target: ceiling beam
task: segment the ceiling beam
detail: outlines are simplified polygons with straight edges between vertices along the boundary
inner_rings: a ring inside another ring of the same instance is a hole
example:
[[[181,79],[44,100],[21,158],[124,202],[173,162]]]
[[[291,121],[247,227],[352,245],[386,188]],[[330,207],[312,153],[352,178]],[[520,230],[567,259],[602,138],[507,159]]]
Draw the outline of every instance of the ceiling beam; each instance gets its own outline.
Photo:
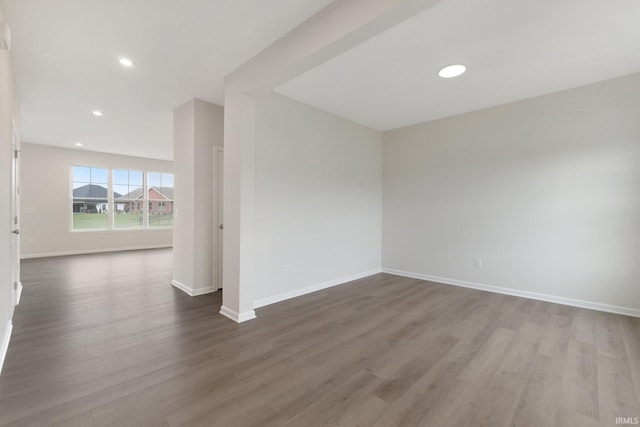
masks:
[[[298,26],[230,74],[225,79],[225,87],[251,94],[257,94],[267,92],[336,56],[348,50],[440,2],[442,0],[337,0]]]

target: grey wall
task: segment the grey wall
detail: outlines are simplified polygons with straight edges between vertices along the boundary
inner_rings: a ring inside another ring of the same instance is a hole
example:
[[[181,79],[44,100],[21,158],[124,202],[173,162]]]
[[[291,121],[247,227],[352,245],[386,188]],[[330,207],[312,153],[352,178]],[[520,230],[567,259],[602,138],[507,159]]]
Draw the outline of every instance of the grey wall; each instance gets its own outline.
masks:
[[[21,202],[22,236],[21,254],[23,258],[56,255],[152,247],[167,247],[172,245],[172,230],[120,230],[116,231],[74,232],[70,230],[71,201],[70,190],[70,174],[72,165],[80,165],[141,170],[172,173],[172,162],[166,161],[93,152],[85,150],[67,149],[27,143],[22,145],[22,168],[21,172],[22,198]]]
[[[383,267],[407,273],[506,288],[512,291],[554,296],[638,310],[640,306],[640,134],[640,73],[630,76],[559,93],[388,132],[384,137]],[[483,260],[483,268],[474,268],[475,257]]]
[[[382,150],[381,134],[364,127],[279,95],[272,95],[256,100],[256,145],[255,230],[255,286],[252,291],[258,306],[302,293],[307,289],[339,282],[349,277],[379,271],[381,262]]]

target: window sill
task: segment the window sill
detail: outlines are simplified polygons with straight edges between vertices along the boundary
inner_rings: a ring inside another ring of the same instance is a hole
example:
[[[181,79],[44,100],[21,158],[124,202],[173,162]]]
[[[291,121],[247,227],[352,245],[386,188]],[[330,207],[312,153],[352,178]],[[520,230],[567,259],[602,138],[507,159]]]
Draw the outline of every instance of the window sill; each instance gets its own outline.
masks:
[[[131,228],[109,229],[73,229],[69,230],[69,233],[74,234],[85,234],[89,233],[98,234],[114,233],[131,232],[139,232],[160,231],[173,230],[173,227],[155,227],[151,228]]]

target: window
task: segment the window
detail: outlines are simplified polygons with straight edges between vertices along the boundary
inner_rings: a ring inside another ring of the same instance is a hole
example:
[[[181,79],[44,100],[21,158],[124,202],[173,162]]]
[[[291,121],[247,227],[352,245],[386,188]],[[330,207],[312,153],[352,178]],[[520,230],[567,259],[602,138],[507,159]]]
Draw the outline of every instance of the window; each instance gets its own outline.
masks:
[[[144,200],[144,191],[143,172],[126,170],[116,170],[113,170],[113,188],[114,212],[113,225],[114,229],[127,228],[144,228],[144,218],[142,204],[139,200]]]
[[[100,168],[85,166],[72,166],[72,230],[102,230],[141,229],[171,227],[173,223],[173,174],[153,173],[133,170]]]
[[[77,166],[73,166],[72,171],[72,227],[74,230],[91,229],[109,229],[108,212],[109,201],[108,192],[108,170],[104,168]]]
[[[172,174],[160,173],[148,173],[149,215],[149,227],[167,227],[173,225],[173,196],[174,178]]]

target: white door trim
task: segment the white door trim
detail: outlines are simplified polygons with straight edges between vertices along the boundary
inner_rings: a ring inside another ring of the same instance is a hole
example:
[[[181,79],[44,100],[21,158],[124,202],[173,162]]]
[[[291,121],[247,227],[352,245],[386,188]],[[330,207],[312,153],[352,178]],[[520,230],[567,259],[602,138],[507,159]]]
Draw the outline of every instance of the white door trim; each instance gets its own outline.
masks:
[[[20,216],[20,141],[18,128],[14,117],[12,121],[12,154],[11,187],[11,198],[10,202],[11,206],[11,220],[12,224],[11,228],[12,232],[20,232],[21,223]],[[22,291],[22,286],[20,276],[20,234],[11,234],[11,270],[12,302],[14,307],[19,304]]]
[[[220,228],[223,224],[223,197],[222,193],[223,189],[223,170],[224,152],[223,148],[215,146],[213,162],[214,168],[214,178],[213,213],[214,222],[213,227],[213,268],[212,277],[215,289],[222,289],[222,248],[223,230]]]

